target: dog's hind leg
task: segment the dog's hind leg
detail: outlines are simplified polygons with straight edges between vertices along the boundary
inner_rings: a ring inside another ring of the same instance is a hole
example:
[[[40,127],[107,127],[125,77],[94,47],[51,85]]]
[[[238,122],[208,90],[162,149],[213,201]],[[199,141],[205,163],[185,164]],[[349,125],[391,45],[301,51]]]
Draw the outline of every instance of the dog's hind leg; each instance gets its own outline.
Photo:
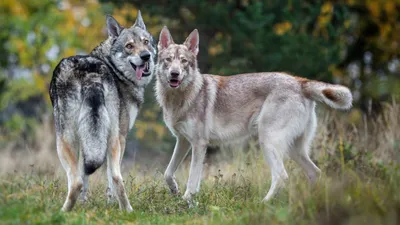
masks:
[[[78,160],[76,152],[72,149],[73,145],[72,142],[63,137],[59,134],[57,134],[57,152],[62,165],[65,170],[67,174],[68,180],[68,192],[67,197],[61,211],[70,211],[75,204],[80,192],[83,185],[82,177],[81,176],[81,172],[78,166]]]
[[[266,100],[260,113],[258,130],[259,134],[259,142],[264,154],[265,159],[270,168],[272,180],[270,188],[264,200],[265,201],[271,200],[279,191],[288,179],[288,175],[285,169],[283,160],[287,155],[294,140],[298,136],[303,132],[307,122],[302,119],[308,115],[301,98],[299,98],[294,94],[287,98],[287,93],[283,96],[280,95],[274,96]]]
[[[310,146],[314,136],[316,128],[317,122],[316,116],[314,111],[313,111],[304,133],[296,139],[289,153],[292,160],[293,160],[302,168],[309,179],[311,183],[315,183],[317,178],[318,178],[320,173],[320,169],[313,163],[309,156]]]
[[[121,151],[121,147],[120,140],[118,136],[111,136],[109,140],[109,150],[107,156],[107,165],[109,183],[111,178],[112,186],[111,188],[118,200],[120,209],[125,210],[129,212],[133,211],[128,199],[124,185],[120,167]]]
[[[272,179],[270,188],[266,196],[263,201],[267,201],[273,198],[277,194],[284,183],[288,179],[288,175],[285,169],[283,160],[281,155],[278,151],[288,147],[287,143],[285,143],[285,140],[279,140],[275,139],[273,135],[264,133],[259,135],[260,141],[260,145],[263,151],[264,157],[271,171],[271,179]],[[276,134],[276,132],[273,133]]]
[[[182,161],[189,151],[190,147],[190,143],[183,137],[177,137],[176,144],[174,149],[173,154],[166,170],[164,174],[164,177],[170,189],[173,194],[178,194],[179,192],[179,188],[177,183],[175,179],[175,173],[178,167]]]
[[[84,164],[83,157],[79,157],[79,166],[81,173],[82,180],[83,182],[83,186],[80,193],[79,200],[83,202],[85,204],[88,199],[87,195],[88,189],[88,185],[89,175],[85,174],[84,171]]]

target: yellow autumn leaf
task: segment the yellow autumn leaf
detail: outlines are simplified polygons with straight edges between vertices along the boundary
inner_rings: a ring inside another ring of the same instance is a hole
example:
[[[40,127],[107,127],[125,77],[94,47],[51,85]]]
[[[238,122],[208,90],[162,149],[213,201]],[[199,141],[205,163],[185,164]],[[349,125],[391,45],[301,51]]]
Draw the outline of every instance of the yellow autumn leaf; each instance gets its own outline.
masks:
[[[328,13],[332,13],[333,11],[333,6],[331,2],[326,2],[326,4],[325,2],[321,8],[321,13],[323,14]]]
[[[379,18],[380,16],[381,7],[379,1],[375,0],[368,0],[366,4],[366,5],[368,9],[375,18]]]
[[[38,88],[41,93],[47,93],[47,81],[48,79],[44,76],[39,75],[41,74],[35,73],[34,72],[33,77],[34,83],[36,88]]]
[[[286,22],[279,23],[274,25],[274,30],[275,34],[280,35],[282,35],[286,33],[292,29],[292,24],[288,21],[284,21]]]
[[[350,28],[351,24],[351,20],[347,20],[344,22],[344,26],[346,29]]]
[[[62,56],[63,58],[75,55],[76,53],[76,49],[74,48],[66,48],[63,53]]]
[[[141,128],[137,126],[135,127],[137,127],[136,132],[136,136],[139,140],[144,138],[145,134],[145,129]]]
[[[161,140],[162,140],[162,139],[165,135],[166,134],[166,130],[165,128],[162,124],[158,124],[156,123],[154,127],[154,131],[156,132],[157,136],[158,139]]]
[[[154,120],[158,117],[157,116],[156,112],[149,110],[147,110],[144,112],[144,116],[147,118],[152,119],[150,120]]]
[[[209,47],[208,52],[210,55],[214,56],[219,54],[223,52],[223,50],[222,45],[218,44],[220,45],[214,45]]]
[[[387,14],[388,14],[388,18],[390,19],[391,18],[395,19],[396,18],[395,15],[397,12],[396,8],[396,4],[395,1],[386,1],[384,4],[384,8]]]
[[[318,18],[318,26],[321,28],[325,27],[331,20],[332,19],[333,7],[332,3],[330,2],[325,2],[321,8],[320,16]]]
[[[392,29],[392,28],[391,24],[387,23],[383,23],[385,24],[380,25],[380,37],[384,40],[389,36]]]

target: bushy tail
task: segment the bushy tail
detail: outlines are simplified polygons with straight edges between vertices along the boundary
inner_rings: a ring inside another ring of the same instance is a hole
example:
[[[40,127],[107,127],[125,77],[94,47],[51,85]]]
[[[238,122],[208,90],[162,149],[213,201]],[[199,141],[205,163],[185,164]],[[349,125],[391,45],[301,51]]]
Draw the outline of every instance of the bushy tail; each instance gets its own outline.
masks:
[[[96,82],[82,88],[83,101],[79,117],[78,130],[81,143],[85,174],[93,174],[104,162],[106,157],[107,147],[107,141],[110,129],[110,120],[105,106],[104,93],[104,89],[102,84]]]
[[[322,102],[333,108],[338,109],[344,109],[342,110],[348,109],[352,107],[352,95],[349,89],[346,87],[339,85],[328,84],[323,82],[313,81],[305,81],[302,86],[304,94],[309,98],[315,101]]]

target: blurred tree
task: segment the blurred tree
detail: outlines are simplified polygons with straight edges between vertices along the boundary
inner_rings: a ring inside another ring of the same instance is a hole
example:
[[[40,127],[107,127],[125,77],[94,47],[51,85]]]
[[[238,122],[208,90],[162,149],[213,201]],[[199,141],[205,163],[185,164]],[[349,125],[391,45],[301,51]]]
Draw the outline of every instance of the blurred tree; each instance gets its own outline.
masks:
[[[0,105],[0,122],[1,126],[0,133],[2,140],[13,140],[18,139],[21,145],[25,145],[22,140],[28,141],[29,132],[33,131],[36,121],[40,120],[44,114],[49,113],[48,85],[52,74],[52,70],[61,58],[83,52],[87,52],[103,39],[104,35],[101,31],[104,24],[104,17],[99,9],[100,5],[93,1],[72,5],[67,1],[39,0],[2,0],[0,4],[0,47],[0,78],[1,82]]]
[[[400,64],[399,60],[400,48],[400,2],[395,0],[374,1],[370,0],[365,1],[361,0],[347,0],[346,5],[349,9],[351,13],[349,23],[353,24],[354,28],[346,37],[346,53],[344,59],[337,66],[343,74],[350,75],[353,80],[353,85],[357,91],[361,108],[365,111],[372,113],[375,111],[380,111],[381,100],[386,100],[392,95],[400,97]]]
[[[340,1],[288,0],[284,1],[276,0],[228,0],[224,1],[206,0],[150,0],[146,1],[136,0],[125,1],[113,0],[1,0],[0,5],[0,85],[0,144],[5,141],[18,139],[22,136],[27,141],[37,122],[43,115],[51,112],[47,89],[53,69],[61,58],[77,54],[85,54],[106,38],[105,25],[105,14],[112,14],[122,24],[128,26],[136,19],[137,8],[141,9],[146,24],[156,40],[163,25],[169,26],[176,43],[181,43],[193,29],[197,28],[200,32],[200,47],[199,64],[201,71],[224,75],[247,72],[272,71],[285,71],[309,78],[349,85],[352,89],[358,104],[364,111],[373,111],[379,109],[379,102],[392,95],[400,97],[400,64],[399,60],[400,36],[400,3],[396,0],[348,0]],[[146,100],[135,127],[135,131],[131,133],[131,138],[142,140],[146,148],[171,149],[170,136],[162,122],[160,110],[155,101],[152,87],[146,89]]]
[[[163,23],[168,25],[176,42],[182,42],[189,32],[195,28],[200,29],[200,47],[199,64],[201,71],[222,74],[229,74],[259,71],[287,71],[301,76],[349,85],[354,90],[356,103],[360,102],[362,107],[373,99],[379,100],[386,99],[389,94],[400,95],[398,78],[399,68],[398,56],[399,52],[399,1],[393,0],[377,1],[373,0],[321,1],[308,0],[266,1],[231,0],[225,1],[205,0],[201,1],[193,0],[180,0],[176,1],[158,0],[141,1],[137,0],[124,1],[124,5],[119,0],[101,0],[101,2],[113,2],[116,7],[124,7],[130,3],[151,15],[156,15],[165,19]]]
[[[54,68],[62,58],[78,54],[86,54],[108,37],[105,28],[105,13],[113,14],[122,25],[131,26],[137,15],[137,10],[131,5],[116,10],[109,4],[100,5],[97,1],[91,0],[82,1],[68,0],[5,0],[0,2],[0,42],[5,44],[0,45],[0,147],[11,141],[16,141],[18,147],[35,144],[33,132],[38,121],[50,114],[51,110],[48,94],[48,87]],[[160,146],[165,137],[165,128],[157,119],[157,108],[154,100],[149,99],[143,109],[132,138],[146,139],[150,143]],[[155,18],[144,15],[146,23],[150,25],[150,29],[161,29],[161,22]],[[151,90],[146,93],[148,98],[153,95]]]

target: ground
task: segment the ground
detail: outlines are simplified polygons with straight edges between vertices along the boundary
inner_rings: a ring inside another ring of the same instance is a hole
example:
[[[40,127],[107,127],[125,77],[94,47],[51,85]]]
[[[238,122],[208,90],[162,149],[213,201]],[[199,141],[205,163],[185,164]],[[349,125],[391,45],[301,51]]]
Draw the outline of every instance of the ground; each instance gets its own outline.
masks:
[[[134,209],[133,213],[120,212],[117,203],[107,205],[105,193],[106,188],[101,171],[91,180],[89,201],[83,205],[80,201],[70,213],[59,212],[66,194],[65,176],[59,175],[30,173],[26,174],[11,174],[2,176],[0,182],[0,222],[6,224],[231,224],[361,224],[398,224],[400,220],[400,174],[399,169],[394,167],[383,169],[376,174],[380,177],[362,177],[348,165],[336,171],[331,172],[329,176],[323,174],[316,186],[310,186],[306,178],[294,163],[287,164],[291,176],[286,188],[283,189],[273,201],[265,203],[260,202],[268,190],[270,180],[266,168],[261,160],[249,165],[245,165],[232,173],[225,174],[223,170],[218,171],[214,169],[208,173],[215,173],[207,176],[196,199],[198,206],[189,209],[187,203],[178,196],[171,195],[159,172],[138,175],[134,170],[125,175],[125,181],[131,204]],[[181,170],[179,183],[184,184],[185,171]],[[323,168],[324,173],[328,168]]]
[[[39,157],[54,163],[54,168],[44,168],[44,163],[36,162],[28,169],[1,171],[0,180],[0,224],[192,224],[364,224],[400,224],[400,131],[399,105],[388,105],[386,110],[380,117],[362,120],[358,125],[346,122],[349,118],[329,113],[320,113],[320,122],[312,150],[312,158],[322,170],[321,177],[315,185],[310,185],[306,177],[301,170],[294,162],[289,161],[285,164],[289,174],[289,180],[283,190],[272,201],[264,203],[261,201],[266,194],[270,184],[269,170],[256,143],[251,144],[243,151],[233,151],[226,149],[217,155],[215,159],[207,163],[201,188],[195,199],[198,203],[197,207],[189,208],[186,202],[181,199],[182,193],[177,196],[171,195],[164,181],[162,173],[166,165],[142,168],[137,164],[133,167],[125,169],[123,176],[131,204],[134,209],[133,213],[121,212],[116,203],[106,204],[106,182],[103,167],[90,178],[89,199],[84,205],[79,201],[70,213],[60,212],[66,193],[66,177],[59,164],[58,159],[45,155]],[[188,158],[178,171],[177,176],[181,191],[185,191],[185,184],[188,174]],[[21,157],[18,162],[23,162]]]

